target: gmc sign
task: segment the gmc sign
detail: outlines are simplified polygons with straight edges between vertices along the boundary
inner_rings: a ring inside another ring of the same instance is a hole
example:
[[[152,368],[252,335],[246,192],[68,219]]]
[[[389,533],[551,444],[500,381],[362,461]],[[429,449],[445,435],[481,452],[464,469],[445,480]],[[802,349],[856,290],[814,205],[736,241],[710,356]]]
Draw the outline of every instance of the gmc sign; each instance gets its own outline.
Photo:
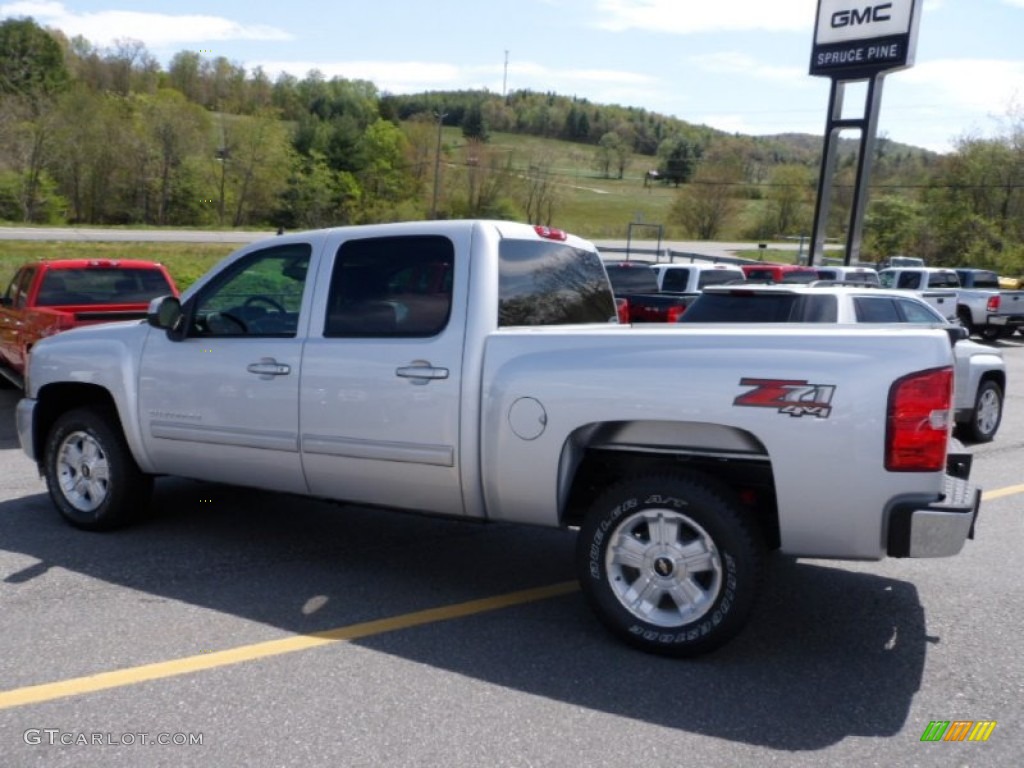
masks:
[[[854,79],[864,78],[880,72],[912,66],[922,0],[819,0],[815,37],[809,74]]]
[[[834,29],[852,25],[882,22],[891,20],[891,13],[892,3],[885,3],[878,5],[865,7],[862,11],[852,10],[844,10],[835,12],[831,18],[831,27]]]

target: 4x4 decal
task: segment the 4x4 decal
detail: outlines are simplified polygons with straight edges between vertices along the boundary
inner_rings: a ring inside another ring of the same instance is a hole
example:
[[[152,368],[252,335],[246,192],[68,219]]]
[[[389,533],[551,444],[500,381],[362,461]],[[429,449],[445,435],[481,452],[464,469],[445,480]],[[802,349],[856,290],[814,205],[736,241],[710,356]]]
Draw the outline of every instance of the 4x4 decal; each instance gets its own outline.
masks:
[[[828,418],[832,409],[830,403],[836,387],[833,385],[811,384],[807,381],[770,379],[741,378],[739,385],[753,388],[735,398],[733,404],[739,406],[773,408],[779,412],[795,417],[811,415],[821,418]]]

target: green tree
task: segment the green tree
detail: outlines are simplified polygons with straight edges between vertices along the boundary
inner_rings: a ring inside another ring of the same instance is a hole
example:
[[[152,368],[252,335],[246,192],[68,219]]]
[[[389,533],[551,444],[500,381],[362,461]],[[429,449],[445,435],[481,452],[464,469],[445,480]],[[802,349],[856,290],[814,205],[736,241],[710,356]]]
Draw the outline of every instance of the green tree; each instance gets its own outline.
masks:
[[[144,97],[140,104],[140,113],[145,138],[149,143],[155,163],[153,178],[156,206],[151,222],[162,225],[170,223],[173,219],[172,202],[188,157],[198,154],[204,150],[210,129],[210,122],[207,113],[198,105],[187,101],[184,95],[174,89],[161,89],[154,97]]]
[[[658,155],[660,162],[658,170],[662,178],[678,187],[692,178],[695,172],[702,153],[701,146],[680,133],[661,142],[658,148]]]
[[[409,149],[407,139],[401,130],[388,120],[379,119],[367,128],[360,142],[361,154],[368,162],[356,175],[363,190],[363,214],[367,221],[379,221],[390,217],[396,205],[403,201],[418,197],[420,189],[411,173],[407,160]]]
[[[69,76],[65,64],[63,51],[56,38],[29,18],[11,18],[0,23],[0,93],[34,98],[54,96],[69,85]]]
[[[324,156],[315,152],[309,156],[294,156],[292,174],[282,200],[282,207],[275,218],[275,223],[288,228],[316,228],[349,224],[355,220],[362,192],[357,180],[350,172],[332,170]]]
[[[274,113],[260,113],[251,117],[237,117],[225,122],[225,143],[220,157],[214,152],[210,152],[213,181],[222,183],[224,210],[233,209],[231,221],[232,226],[270,220],[279,206],[279,196],[285,192],[293,159],[290,137],[285,126]]]
[[[893,255],[913,252],[915,240],[919,231],[922,219],[920,206],[913,201],[896,195],[885,195],[871,201],[865,219],[865,254],[878,260]]]
[[[488,127],[484,118],[482,109],[480,104],[476,102],[469,107],[462,122],[462,133],[464,138],[469,139],[477,139],[481,141],[487,141],[489,137]]]

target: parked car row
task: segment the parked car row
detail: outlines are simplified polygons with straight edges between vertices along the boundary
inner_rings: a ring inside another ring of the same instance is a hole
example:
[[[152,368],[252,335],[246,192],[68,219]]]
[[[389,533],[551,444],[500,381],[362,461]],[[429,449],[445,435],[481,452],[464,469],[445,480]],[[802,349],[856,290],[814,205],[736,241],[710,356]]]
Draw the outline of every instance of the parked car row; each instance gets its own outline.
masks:
[[[987,442],[994,438],[1001,422],[1006,384],[1006,367],[1000,350],[968,340],[962,326],[952,324],[921,297],[907,291],[845,286],[758,285],[710,286],[690,307],[678,323],[746,323],[921,324],[947,328],[954,346],[955,368],[955,422],[961,437],[972,442]]]

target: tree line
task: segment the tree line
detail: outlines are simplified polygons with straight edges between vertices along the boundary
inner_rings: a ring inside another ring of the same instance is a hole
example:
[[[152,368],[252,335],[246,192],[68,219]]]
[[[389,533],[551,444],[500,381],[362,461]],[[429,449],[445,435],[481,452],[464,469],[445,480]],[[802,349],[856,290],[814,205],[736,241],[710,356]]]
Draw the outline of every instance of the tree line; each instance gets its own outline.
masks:
[[[0,219],[12,221],[193,226],[257,226],[308,227],[414,218],[488,216],[554,224],[563,194],[551,156],[542,149],[517,156],[496,150],[489,142],[491,132],[515,133],[573,142],[589,155],[595,176],[622,180],[629,172],[644,182],[677,189],[669,223],[682,235],[713,240],[725,234],[763,239],[809,232],[821,146],[817,137],[754,137],[730,134],[632,107],[593,104],[584,99],[537,92],[438,91],[411,95],[382,94],[371,82],[326,77],[314,70],[301,79],[284,73],[271,80],[264,71],[182,50],[164,68],[138,41],[122,40],[105,49],[39,26],[29,17],[0,22]],[[1017,274],[1024,272],[1024,118],[1010,111],[1003,134],[995,138],[962,137],[951,154],[938,155],[878,138],[863,250],[869,257],[911,252],[937,264],[971,263]],[[844,236],[857,159],[848,149],[840,157],[830,234]],[[461,129],[458,146],[441,140],[444,127]]]

